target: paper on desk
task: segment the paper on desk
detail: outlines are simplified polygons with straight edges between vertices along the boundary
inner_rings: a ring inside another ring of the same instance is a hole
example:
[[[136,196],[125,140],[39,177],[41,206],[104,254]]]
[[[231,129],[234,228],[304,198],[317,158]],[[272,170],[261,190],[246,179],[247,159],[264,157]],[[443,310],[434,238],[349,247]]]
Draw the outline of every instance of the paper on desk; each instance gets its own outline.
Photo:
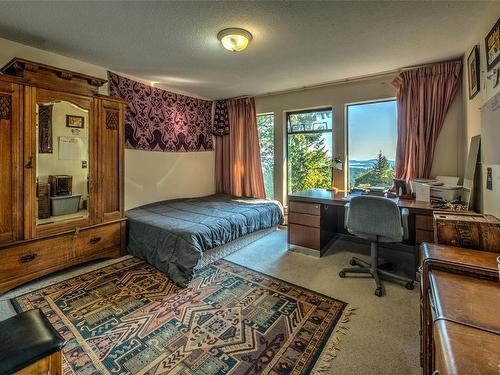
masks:
[[[430,202],[430,185],[426,184],[417,184],[415,187],[415,191],[414,191],[416,198],[417,202],[418,201]]]
[[[456,186],[458,183],[459,177],[451,176],[436,176],[436,180],[437,180],[445,185],[450,186]]]

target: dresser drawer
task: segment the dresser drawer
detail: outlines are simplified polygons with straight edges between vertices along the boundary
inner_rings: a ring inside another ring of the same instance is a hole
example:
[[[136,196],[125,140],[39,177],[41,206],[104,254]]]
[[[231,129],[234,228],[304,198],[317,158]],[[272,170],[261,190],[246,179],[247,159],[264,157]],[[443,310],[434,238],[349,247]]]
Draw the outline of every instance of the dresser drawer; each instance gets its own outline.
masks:
[[[306,214],[319,216],[320,214],[320,204],[314,203],[309,203],[293,201],[289,201],[289,214],[293,212],[298,213],[302,213]]]
[[[67,246],[72,242],[72,235],[63,235],[56,237],[27,243],[10,248],[0,250],[0,255],[3,265],[0,272],[0,282],[11,278],[15,278],[21,275],[36,273],[44,269],[48,269],[62,265],[69,261],[72,257],[71,246]]]
[[[312,227],[295,224],[289,224],[288,228],[289,234],[289,243],[292,244],[312,249],[320,251],[320,228],[316,228]]]
[[[109,225],[93,228],[80,232],[73,240],[73,256],[77,258],[97,253],[105,249],[113,247],[119,247],[121,240],[121,228],[120,223],[115,223]]]
[[[95,259],[97,254],[111,248],[117,248],[116,255],[119,255],[119,250],[121,242],[121,223],[114,223],[109,225],[82,230],[78,233],[71,233],[25,243],[8,248],[0,249],[0,258],[2,262],[2,267],[0,267],[0,285],[8,280],[18,278],[22,275],[28,279],[33,279],[36,275],[41,276],[55,270],[65,268],[79,262],[75,260],[85,261],[85,257],[90,258],[87,260]]]
[[[290,212],[289,215],[288,219],[289,223],[295,224],[299,224],[319,228],[320,226],[320,216],[317,216],[313,215],[294,212]]]
[[[433,225],[433,216],[429,215],[422,215],[419,214],[415,215],[415,225],[416,229],[420,229],[428,231],[432,231],[434,230]]]

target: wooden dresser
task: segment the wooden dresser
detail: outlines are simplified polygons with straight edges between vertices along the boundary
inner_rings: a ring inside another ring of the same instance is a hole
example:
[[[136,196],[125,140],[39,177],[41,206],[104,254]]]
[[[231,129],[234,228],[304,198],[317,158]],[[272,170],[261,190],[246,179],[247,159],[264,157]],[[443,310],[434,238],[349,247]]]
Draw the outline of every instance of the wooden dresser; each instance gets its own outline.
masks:
[[[500,370],[500,284],[496,262],[497,253],[424,243],[421,247],[421,269],[422,273],[421,294],[421,360],[424,374],[442,375],[447,374],[498,374]]]
[[[1,69],[0,80],[0,256],[2,260],[0,267],[0,293],[51,272],[94,259],[120,256],[125,250],[125,224],[123,200],[123,175],[124,121],[125,101],[97,94],[98,90],[106,81],[102,79],[18,58],[14,59]],[[63,194],[47,186],[51,175],[69,175],[65,183],[73,185]]]

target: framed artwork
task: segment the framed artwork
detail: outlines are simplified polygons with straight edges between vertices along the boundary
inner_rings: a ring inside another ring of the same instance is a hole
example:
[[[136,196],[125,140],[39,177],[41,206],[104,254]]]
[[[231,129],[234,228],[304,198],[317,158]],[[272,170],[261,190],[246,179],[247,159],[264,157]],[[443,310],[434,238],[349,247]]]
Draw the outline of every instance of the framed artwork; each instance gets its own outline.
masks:
[[[494,26],[487,35],[485,39],[485,45],[487,64],[487,70],[490,71],[500,60],[500,17]]]
[[[479,53],[479,49],[477,45],[475,45],[469,55],[467,61],[468,85],[469,99],[472,99],[480,90],[480,70]]]
[[[66,125],[67,127],[83,129],[84,127],[84,118],[83,116],[67,115],[66,116]]]

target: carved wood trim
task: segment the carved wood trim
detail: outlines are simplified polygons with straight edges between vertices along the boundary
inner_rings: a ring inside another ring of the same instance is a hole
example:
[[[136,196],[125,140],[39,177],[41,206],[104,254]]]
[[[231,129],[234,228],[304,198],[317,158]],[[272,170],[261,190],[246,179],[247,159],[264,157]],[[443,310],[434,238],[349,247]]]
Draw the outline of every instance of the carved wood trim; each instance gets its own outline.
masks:
[[[119,124],[119,111],[113,110],[106,110],[106,128],[112,130],[118,130]]]
[[[9,95],[0,95],[0,120],[4,119],[5,120],[10,120],[11,118],[12,111],[11,109],[12,105],[11,100],[11,96]]]

